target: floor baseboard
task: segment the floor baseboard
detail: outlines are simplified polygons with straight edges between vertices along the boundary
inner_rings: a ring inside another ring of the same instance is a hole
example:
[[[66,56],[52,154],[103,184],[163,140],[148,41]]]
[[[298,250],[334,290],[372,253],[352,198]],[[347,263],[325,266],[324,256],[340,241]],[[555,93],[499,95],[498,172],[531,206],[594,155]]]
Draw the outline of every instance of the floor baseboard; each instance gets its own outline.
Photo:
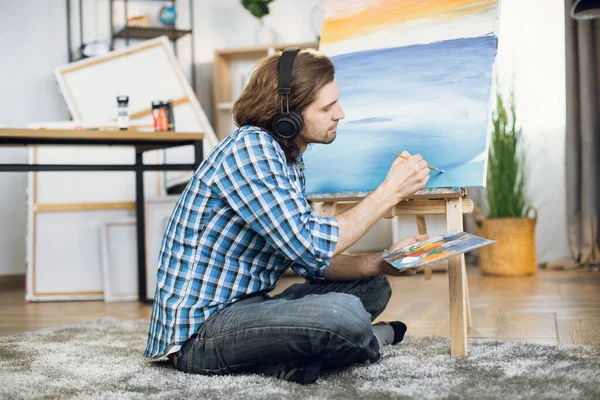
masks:
[[[0,275],[0,291],[17,290],[22,290],[25,286],[25,274],[16,274],[14,275]]]

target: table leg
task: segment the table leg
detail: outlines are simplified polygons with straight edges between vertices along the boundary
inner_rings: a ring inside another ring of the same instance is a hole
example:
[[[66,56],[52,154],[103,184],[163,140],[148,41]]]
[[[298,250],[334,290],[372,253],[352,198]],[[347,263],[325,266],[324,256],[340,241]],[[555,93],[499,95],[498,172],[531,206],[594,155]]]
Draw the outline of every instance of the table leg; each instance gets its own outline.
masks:
[[[143,170],[143,152],[139,150],[136,150],[136,168],[135,172],[136,176],[136,223],[137,245],[138,275],[138,299],[143,302],[147,301],[146,278],[146,252],[145,229],[145,204],[144,193]]]
[[[203,160],[203,142],[201,141],[196,141],[194,144],[195,159],[194,163],[195,167],[195,169],[197,169]]]

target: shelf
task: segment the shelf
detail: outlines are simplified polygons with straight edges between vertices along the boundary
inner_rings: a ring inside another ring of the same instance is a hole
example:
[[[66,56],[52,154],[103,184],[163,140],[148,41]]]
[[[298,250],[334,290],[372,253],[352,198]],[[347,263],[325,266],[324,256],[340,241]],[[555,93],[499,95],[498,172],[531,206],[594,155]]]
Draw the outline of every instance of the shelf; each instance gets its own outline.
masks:
[[[233,103],[231,102],[222,102],[217,104],[217,109],[222,110],[232,110],[233,106]]]
[[[276,44],[268,46],[260,46],[244,48],[235,48],[223,49],[215,51],[216,54],[225,57],[242,57],[247,56],[251,57],[258,56],[267,56],[270,52],[278,50],[283,50],[288,47],[292,47],[309,48],[318,49],[319,43],[311,42],[313,43],[306,43],[290,45],[280,44]]]
[[[190,30],[185,30],[157,27],[133,27],[127,26],[115,33],[114,38],[144,39],[142,40],[151,39],[164,35],[168,36],[170,40],[176,40],[193,32]]]
[[[307,42],[303,43],[277,43],[272,45],[262,46],[255,46],[239,48],[226,48],[216,50],[214,54],[213,71],[213,104],[214,124],[215,132],[219,140],[222,140],[231,134],[232,128],[234,129],[233,110],[233,106],[240,90],[243,82],[247,85],[247,73],[250,72],[250,62],[255,67],[260,60],[277,51],[290,47],[310,48],[318,49],[320,43],[316,42]],[[239,68],[236,64],[244,63],[244,67]]]

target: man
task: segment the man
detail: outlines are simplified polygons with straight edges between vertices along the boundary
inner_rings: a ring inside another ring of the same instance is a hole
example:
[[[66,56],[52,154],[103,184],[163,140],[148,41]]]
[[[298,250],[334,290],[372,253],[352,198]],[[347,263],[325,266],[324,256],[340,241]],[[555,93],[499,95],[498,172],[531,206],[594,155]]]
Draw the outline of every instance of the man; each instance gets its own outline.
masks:
[[[429,169],[421,156],[404,153],[407,159],[396,158],[382,184],[354,208],[338,216],[327,218],[313,215],[306,198],[302,154],[310,143],[333,143],[339,119],[344,119],[332,62],[317,51],[292,49],[266,58],[257,69],[233,109],[233,116],[239,128],[212,151],[196,172],[179,198],[168,224],[160,253],[156,292],[145,356],[152,359],[170,358],[179,371],[206,374],[226,374],[240,372],[259,372],[303,384],[316,382],[321,369],[342,367],[352,363],[378,360],[381,345],[401,342],[407,327],[401,322],[370,324],[386,308],[392,290],[385,276],[399,274],[376,254],[346,255],[341,253],[359,239],[393,206],[423,187],[429,179]],[[277,296],[267,295],[289,267],[309,282],[293,285]],[[417,237],[397,243],[392,250],[425,238]]]

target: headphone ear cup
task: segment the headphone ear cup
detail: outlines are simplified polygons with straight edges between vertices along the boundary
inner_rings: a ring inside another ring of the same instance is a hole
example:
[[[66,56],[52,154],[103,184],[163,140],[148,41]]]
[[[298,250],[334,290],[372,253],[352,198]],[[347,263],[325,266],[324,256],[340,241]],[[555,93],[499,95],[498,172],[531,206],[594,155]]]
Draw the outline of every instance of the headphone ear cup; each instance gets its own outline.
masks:
[[[303,121],[302,117],[299,113],[292,111],[290,113],[289,111],[289,116],[293,119],[294,119],[296,123],[297,129],[296,133],[294,137],[296,136],[302,131],[303,127]]]
[[[272,126],[272,130],[274,134],[283,139],[287,139],[287,140],[295,138],[301,131],[303,126],[303,122],[301,117],[298,113],[294,112],[288,112],[290,113],[279,114],[274,118]]]

